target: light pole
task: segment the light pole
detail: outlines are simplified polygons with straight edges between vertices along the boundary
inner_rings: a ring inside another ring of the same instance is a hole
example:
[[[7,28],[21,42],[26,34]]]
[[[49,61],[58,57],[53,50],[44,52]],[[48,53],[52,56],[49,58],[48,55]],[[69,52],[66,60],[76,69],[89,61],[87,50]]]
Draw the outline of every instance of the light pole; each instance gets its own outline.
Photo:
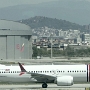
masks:
[[[51,38],[51,59],[52,57],[52,36]]]
[[[52,57],[52,38],[53,34],[50,35],[51,39],[51,59]]]

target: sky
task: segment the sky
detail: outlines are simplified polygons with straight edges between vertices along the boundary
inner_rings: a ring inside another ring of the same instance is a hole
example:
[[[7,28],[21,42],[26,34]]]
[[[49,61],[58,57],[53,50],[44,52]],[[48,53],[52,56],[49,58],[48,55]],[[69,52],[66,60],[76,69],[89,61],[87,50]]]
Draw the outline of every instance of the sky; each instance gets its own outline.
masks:
[[[46,2],[55,1],[57,0],[0,0],[0,8],[11,6],[24,4],[36,4]]]
[[[0,0],[0,19],[15,20],[19,19],[17,20],[19,20],[28,18],[36,16],[43,16],[50,17],[54,18],[61,19],[77,23],[85,25],[86,24],[90,23],[90,18],[89,20],[90,12],[90,3],[86,2],[82,2],[85,1],[90,1],[90,0]],[[45,6],[41,8],[40,9],[38,5],[32,5],[33,6],[38,6],[38,8],[35,7],[34,9],[34,7],[30,9],[28,9],[28,6],[30,6],[30,5],[26,5],[27,7],[24,8],[26,9],[23,9],[23,5],[21,4],[34,4],[45,5],[47,4],[52,6],[52,9],[51,7],[47,7]],[[63,1],[62,3],[58,2],[60,3],[56,2],[57,3],[51,1]],[[17,7],[17,6],[16,5],[22,5],[21,9],[19,6],[18,7],[19,8],[14,8]],[[16,6],[14,7],[9,7],[7,6]],[[44,3],[44,2],[51,2],[48,4],[49,3]],[[77,4],[77,1],[81,1],[79,2]],[[76,2],[71,2],[71,1],[75,1]],[[42,3],[44,4],[40,4],[38,3]],[[17,12],[17,16],[16,14]],[[57,6],[58,5],[60,6]],[[7,8],[4,8],[5,7]]]

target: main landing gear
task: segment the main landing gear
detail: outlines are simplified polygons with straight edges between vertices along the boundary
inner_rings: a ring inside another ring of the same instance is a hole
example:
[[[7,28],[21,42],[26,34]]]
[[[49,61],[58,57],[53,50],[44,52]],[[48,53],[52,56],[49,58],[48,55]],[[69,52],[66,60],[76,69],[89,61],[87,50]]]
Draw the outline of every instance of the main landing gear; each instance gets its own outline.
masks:
[[[43,83],[42,86],[42,88],[47,88],[48,84],[47,86],[47,83]]]

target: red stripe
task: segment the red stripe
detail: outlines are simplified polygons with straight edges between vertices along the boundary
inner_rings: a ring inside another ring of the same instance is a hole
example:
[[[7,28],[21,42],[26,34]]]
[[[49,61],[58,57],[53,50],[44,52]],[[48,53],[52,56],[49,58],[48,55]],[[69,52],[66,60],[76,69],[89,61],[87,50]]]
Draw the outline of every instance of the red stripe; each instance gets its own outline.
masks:
[[[20,76],[26,73],[24,72],[22,72],[18,75]]]
[[[23,52],[24,50],[24,46],[23,46],[20,51]]]
[[[89,66],[88,69],[89,77],[88,75],[89,79],[89,83],[90,81],[90,64],[87,66]]]

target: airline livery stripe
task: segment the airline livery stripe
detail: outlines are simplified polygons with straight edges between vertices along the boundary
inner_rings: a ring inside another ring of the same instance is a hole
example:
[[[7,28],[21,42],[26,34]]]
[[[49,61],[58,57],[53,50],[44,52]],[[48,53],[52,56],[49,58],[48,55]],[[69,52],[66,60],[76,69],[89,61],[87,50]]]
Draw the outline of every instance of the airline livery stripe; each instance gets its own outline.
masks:
[[[89,83],[90,81],[90,64],[89,66],[88,72],[89,74]]]
[[[87,72],[87,81],[90,82],[90,63],[87,68],[88,69]]]
[[[87,83],[88,81],[88,64],[87,66]]]

